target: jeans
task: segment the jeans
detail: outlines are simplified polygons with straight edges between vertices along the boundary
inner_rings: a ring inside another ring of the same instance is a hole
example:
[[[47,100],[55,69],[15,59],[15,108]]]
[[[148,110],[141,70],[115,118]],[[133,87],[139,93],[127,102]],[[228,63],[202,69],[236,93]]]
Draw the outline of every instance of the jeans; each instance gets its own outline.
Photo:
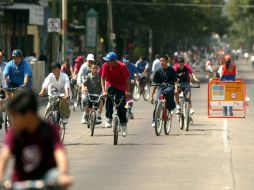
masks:
[[[223,115],[225,116],[230,115],[228,116],[233,116],[233,107],[231,106],[223,106]]]
[[[127,123],[126,112],[127,111],[125,107],[126,101],[125,96],[125,92],[117,89],[113,87],[109,87],[108,90],[108,95],[111,96],[115,96],[116,102],[117,105],[122,97],[123,99],[120,105],[118,106],[117,111],[120,121],[121,124],[123,124]],[[114,105],[111,99],[109,98],[107,98],[106,103],[106,115],[107,119],[112,120],[113,111],[113,107]]]
[[[156,102],[155,104],[155,108],[153,114],[153,121],[155,120],[155,116],[157,104],[161,94],[165,95],[166,101],[166,105],[168,110],[171,111],[175,109],[176,105],[174,98],[174,88],[170,87],[165,88],[167,89],[163,89],[159,88],[157,92]]]

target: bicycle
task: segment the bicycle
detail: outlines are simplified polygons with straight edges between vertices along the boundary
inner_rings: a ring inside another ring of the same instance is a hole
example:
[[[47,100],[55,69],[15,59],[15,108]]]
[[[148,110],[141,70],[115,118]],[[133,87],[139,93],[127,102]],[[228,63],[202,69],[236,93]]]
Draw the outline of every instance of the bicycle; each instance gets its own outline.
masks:
[[[146,101],[148,101],[150,96],[150,87],[148,83],[146,83],[146,79],[145,77],[141,77],[139,81],[136,81],[136,83],[134,87],[133,94],[133,98],[136,102],[137,101],[139,100],[141,95],[143,95],[143,99]]]
[[[157,136],[160,136],[163,126],[164,128],[165,135],[169,135],[170,132],[172,127],[172,115],[171,111],[168,110],[166,106],[166,98],[164,94],[162,93],[156,103],[155,116],[155,132]],[[151,84],[151,86],[157,86],[162,88],[163,89],[167,88],[168,87],[172,87],[174,90],[174,86],[170,84],[166,83],[161,83],[163,84]]]
[[[121,133],[120,121],[117,110],[118,108],[121,104],[125,97],[123,96],[121,99],[117,100],[116,99],[114,95],[107,95],[107,98],[110,98],[113,103],[113,111],[112,124],[112,128],[114,136],[113,140],[113,144],[116,145],[118,144],[118,138],[120,131]],[[119,103],[116,103],[117,102]]]
[[[5,132],[9,132],[7,131],[11,128],[10,115],[9,113],[6,109],[4,121]],[[10,92],[9,96],[12,97],[13,97],[17,90],[18,91],[24,89],[24,88],[22,85],[21,87],[9,88],[5,89],[9,94]]]
[[[49,181],[47,182],[44,180],[29,180],[17,182],[12,182],[8,180],[4,181],[3,181],[0,186],[0,189],[5,190],[49,190],[47,189],[54,190],[58,190],[62,189],[56,180]]]
[[[80,86],[76,85],[74,88],[74,90],[75,94],[74,92],[75,97],[74,95],[73,106],[73,111],[76,111],[78,108],[78,106],[83,113],[84,109],[84,105],[82,101],[82,95],[81,91]]]
[[[189,124],[194,122],[190,114],[190,102],[191,104],[190,95],[190,89],[193,88],[200,88],[200,84],[198,82],[198,86],[193,86],[188,83],[182,83],[181,85],[180,83],[180,88],[182,88],[182,91],[180,95],[179,94],[180,102],[180,106],[179,104],[180,110],[180,111],[177,117],[179,122],[180,129],[183,129],[187,131],[189,130]]]
[[[127,111],[126,113],[126,117],[129,121],[129,119],[134,119],[134,116],[132,112],[131,112],[133,104],[133,103],[132,99],[131,99],[127,101],[125,107]]]
[[[46,95],[44,96],[49,96],[49,101],[51,109],[45,116],[43,120],[51,124],[57,123],[59,128],[60,138],[62,142],[64,140],[66,125],[67,124],[65,120],[66,119],[61,118],[60,113],[59,107],[60,99],[61,99],[65,96],[64,93],[60,93],[56,92],[51,95]]]
[[[93,136],[94,134],[95,125],[97,124],[97,111],[99,107],[99,103],[103,95],[93,94],[88,93],[87,95],[89,102],[93,103],[92,104],[92,108],[89,112],[89,113],[87,117],[87,127],[90,128],[90,135]]]

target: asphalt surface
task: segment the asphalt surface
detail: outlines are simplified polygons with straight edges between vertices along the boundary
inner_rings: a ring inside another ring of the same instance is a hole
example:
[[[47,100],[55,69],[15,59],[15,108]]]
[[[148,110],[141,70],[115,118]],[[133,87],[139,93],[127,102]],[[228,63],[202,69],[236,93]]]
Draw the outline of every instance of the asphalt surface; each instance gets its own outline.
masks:
[[[208,119],[207,114],[207,84],[203,82],[200,89],[193,89],[192,93],[195,112],[194,118],[194,123],[188,132],[180,130],[174,114],[173,128],[169,136],[162,135],[157,137],[151,125],[153,106],[148,102],[142,100],[135,102],[134,107],[135,119],[130,121],[128,126],[129,134],[126,138],[119,137],[119,145],[113,147],[113,138],[111,129],[106,129],[101,125],[95,129],[95,135],[91,138],[89,129],[84,125],[80,125],[81,112],[72,112],[67,131],[66,137],[64,142],[67,150],[70,163],[71,173],[75,179],[75,183],[71,189],[76,190],[96,190],[100,189],[107,190],[140,190],[165,189],[180,190],[184,189],[197,190],[226,190],[230,189],[249,190],[253,189],[254,183],[254,145],[253,130],[254,109],[253,102],[250,102],[247,111],[246,119],[230,119],[228,129],[224,124],[224,119]],[[238,65],[239,77],[247,78],[247,94],[251,99],[254,92],[254,73],[251,69],[250,65]]]

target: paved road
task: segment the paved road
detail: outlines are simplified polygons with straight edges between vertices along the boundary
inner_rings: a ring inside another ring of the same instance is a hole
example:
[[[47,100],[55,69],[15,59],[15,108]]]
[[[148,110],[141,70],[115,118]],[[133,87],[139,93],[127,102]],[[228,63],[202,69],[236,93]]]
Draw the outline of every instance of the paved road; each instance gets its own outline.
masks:
[[[155,135],[154,130],[151,126],[151,117],[153,106],[147,102],[141,101],[134,104],[135,118],[129,124],[129,136],[125,138],[120,137],[118,146],[113,146],[113,139],[111,129],[105,129],[100,126],[96,128],[94,137],[90,137],[88,129],[80,124],[80,120],[81,112],[76,112],[72,113],[70,123],[65,140],[65,144],[68,151],[68,155],[70,159],[71,171],[75,178],[75,184],[72,189],[77,190],[85,189],[94,190],[102,189],[105,190],[141,190],[166,189],[180,190],[184,189],[197,190],[222,190],[227,189],[252,190],[254,185],[254,165],[253,161],[254,155],[254,140],[253,135],[254,131],[253,126],[254,111],[253,102],[249,105],[246,119],[234,119],[230,120],[229,129],[225,128],[223,119],[207,119],[207,86],[204,82],[199,90],[193,89],[193,96],[194,108],[196,112],[194,118],[194,125],[191,126],[189,132],[180,131],[174,116],[174,125],[170,136],[161,135],[159,138]],[[254,84],[250,82],[254,77],[249,65],[240,66],[240,77],[248,77],[247,93],[251,98],[254,91]]]

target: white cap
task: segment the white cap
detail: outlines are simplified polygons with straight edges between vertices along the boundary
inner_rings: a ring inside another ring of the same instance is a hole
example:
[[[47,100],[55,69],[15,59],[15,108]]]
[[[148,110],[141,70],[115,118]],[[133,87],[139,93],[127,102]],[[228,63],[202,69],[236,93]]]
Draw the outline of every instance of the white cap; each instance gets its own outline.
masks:
[[[88,54],[86,60],[89,61],[94,61],[95,59],[94,60],[94,55],[92,54]]]

